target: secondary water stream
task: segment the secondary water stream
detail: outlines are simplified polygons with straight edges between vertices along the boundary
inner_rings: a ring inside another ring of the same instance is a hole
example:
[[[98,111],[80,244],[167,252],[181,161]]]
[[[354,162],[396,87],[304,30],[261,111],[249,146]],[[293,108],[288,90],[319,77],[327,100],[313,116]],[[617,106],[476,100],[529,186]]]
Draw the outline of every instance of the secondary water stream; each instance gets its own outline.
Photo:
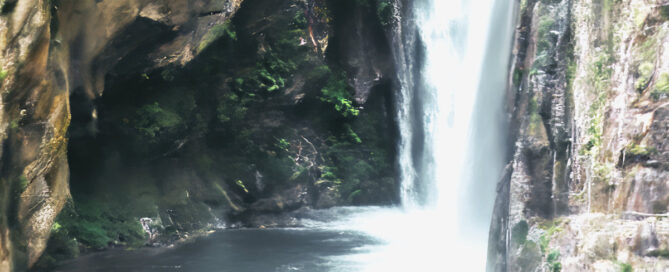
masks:
[[[495,185],[502,168],[504,139],[503,98],[507,80],[515,1],[507,0],[412,0],[395,32],[394,52],[398,69],[397,118],[400,134],[398,163],[402,181],[402,206],[391,208],[337,208],[300,216],[300,228],[283,229],[225,230],[173,249],[148,249],[134,252],[114,251],[88,256],[62,267],[59,271],[383,271],[484,271],[489,224],[495,195]]]

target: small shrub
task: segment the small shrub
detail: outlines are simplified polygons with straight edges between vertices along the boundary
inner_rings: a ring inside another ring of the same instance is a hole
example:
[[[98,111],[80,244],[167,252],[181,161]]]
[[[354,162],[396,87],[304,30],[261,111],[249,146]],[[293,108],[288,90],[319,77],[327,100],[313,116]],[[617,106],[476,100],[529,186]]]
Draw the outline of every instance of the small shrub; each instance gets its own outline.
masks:
[[[560,261],[559,263],[560,252],[557,250],[553,250],[548,254],[546,258],[546,262],[548,263],[549,269],[552,272],[560,272],[562,267]]]
[[[136,113],[137,117],[135,123],[135,127],[143,136],[148,137],[151,142],[156,142],[160,133],[173,132],[182,124],[182,120],[180,116],[173,112],[162,108],[157,101],[152,104],[148,104],[141,107]]]
[[[638,69],[638,73],[639,77],[635,83],[635,89],[640,92],[644,91],[644,90],[647,86],[651,78],[652,74],[655,69],[655,67],[653,63],[649,62],[645,62],[640,65]]]
[[[337,181],[338,179],[336,175],[333,173],[337,170],[333,167],[326,166],[321,168],[321,179],[333,181]]]
[[[665,20],[669,20],[669,6],[665,5],[660,7],[660,14]]]
[[[539,244],[542,252],[546,252],[548,248],[548,246],[554,234],[559,232],[563,230],[560,226],[559,228],[560,221],[554,220],[553,220],[540,225],[539,227],[544,230],[544,233],[540,236],[539,240]]]
[[[379,0],[376,11],[378,20],[382,26],[386,26],[390,25],[393,21],[393,8],[394,8],[392,3],[386,0]]]
[[[630,264],[626,263],[619,263],[619,271],[622,272],[633,272],[633,268]]]
[[[242,189],[245,193],[249,193],[249,191],[245,185],[244,185],[243,181],[238,179],[235,183],[236,185]]]
[[[225,123],[234,120],[239,120],[243,119],[246,115],[248,108],[245,106],[247,101],[245,101],[236,94],[231,92],[226,94],[221,98],[216,110],[217,118],[221,123]]]
[[[284,151],[288,151],[291,145],[286,139],[282,138],[277,140],[278,141],[276,145],[277,148]]]
[[[292,22],[293,25],[297,28],[306,28],[308,23],[306,18],[305,15],[304,11],[300,10],[298,10],[294,16]]]
[[[349,124],[345,124],[346,134],[347,138],[353,143],[357,144],[361,144],[362,142],[361,138],[358,135],[352,128]]]
[[[652,92],[651,93],[651,98],[656,101],[658,100],[667,98],[669,95],[669,73],[662,73],[658,78],[655,84],[655,86]]]
[[[346,78],[342,76],[338,78],[330,78],[327,83],[326,86],[321,89],[322,96],[321,97],[321,101],[329,103],[334,105],[335,110],[341,113],[345,117],[353,117],[359,115],[359,110],[354,107],[353,103],[350,99],[350,95],[348,90],[348,86],[343,78]]]

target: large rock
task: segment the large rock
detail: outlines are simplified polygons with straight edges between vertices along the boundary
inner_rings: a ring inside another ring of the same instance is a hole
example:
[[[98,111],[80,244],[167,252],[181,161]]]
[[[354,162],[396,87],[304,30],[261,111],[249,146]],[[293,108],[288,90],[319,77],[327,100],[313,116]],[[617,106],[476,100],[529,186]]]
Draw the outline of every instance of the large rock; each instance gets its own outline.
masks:
[[[0,210],[0,271],[21,271],[34,264],[46,245],[53,221],[69,197],[67,155],[67,132],[70,120],[69,96],[71,92],[83,92],[91,101],[102,94],[105,74],[139,48],[150,47],[147,58],[124,62],[124,71],[173,64],[183,65],[194,58],[214,37],[208,32],[217,25],[224,24],[239,7],[242,0],[211,1],[201,0],[177,1],[140,0],[100,1],[89,0],[77,1],[8,0],[0,2],[2,13],[0,17],[0,78],[2,82],[0,101]],[[90,113],[95,117],[96,112],[93,108]]]
[[[516,236],[511,228],[520,222],[529,222],[529,228],[545,228],[547,234],[543,237],[542,256],[543,267],[555,267],[559,264],[566,271],[622,269],[627,266],[644,271],[666,270],[668,265],[661,257],[664,246],[658,243],[668,232],[663,227],[669,198],[667,170],[667,86],[668,56],[665,50],[669,41],[667,10],[660,3],[634,0],[617,2],[587,0],[543,1],[528,0],[521,3],[511,70],[507,109],[510,114],[511,140],[516,143],[509,159],[510,177],[501,181],[497,202],[509,205],[496,208],[491,231],[489,260],[496,262],[495,271],[513,271],[527,261],[513,241]]]
[[[49,1],[31,0],[27,1],[4,1],[2,5],[3,12],[0,18],[0,39],[2,87],[0,102],[0,189],[0,271],[22,270],[36,261],[45,246],[53,220],[60,210],[68,197],[68,173],[66,153],[67,141],[65,137],[69,121],[68,92],[60,85],[51,69],[50,42],[51,34]]]

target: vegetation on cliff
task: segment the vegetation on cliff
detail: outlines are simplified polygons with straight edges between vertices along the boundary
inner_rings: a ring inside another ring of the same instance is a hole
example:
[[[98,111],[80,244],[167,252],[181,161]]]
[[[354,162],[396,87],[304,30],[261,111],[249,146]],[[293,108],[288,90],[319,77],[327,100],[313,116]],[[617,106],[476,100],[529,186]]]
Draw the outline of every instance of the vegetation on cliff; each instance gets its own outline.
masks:
[[[347,49],[328,41],[343,34],[333,30],[338,21],[338,11],[351,8],[378,15],[367,22],[381,32],[383,25],[388,24],[388,3],[345,1],[281,1],[247,0],[233,18],[209,28],[195,50],[198,56],[185,65],[175,64],[135,70],[126,67],[140,67],[148,48],[133,50],[106,75],[104,95],[90,102],[81,91],[75,90],[71,97],[72,115],[71,138],[68,153],[70,163],[72,200],[56,220],[48,248],[38,267],[48,267],[59,260],[76,256],[82,252],[118,246],[133,248],[149,243],[169,242],[188,233],[214,227],[218,224],[239,224],[255,226],[254,215],[281,212],[304,207],[327,207],[338,205],[390,204],[397,201],[397,182],[394,168],[395,146],[390,82],[379,82],[363,106],[353,99],[352,79],[336,53]],[[161,235],[154,237],[140,223],[140,218],[148,218],[152,222],[149,228]],[[376,40],[375,46],[385,47],[385,40]],[[167,40],[173,34],[168,31],[163,34]]]
[[[625,1],[608,0],[558,1],[528,0],[522,2],[516,35],[511,94],[514,99],[508,106],[513,115],[510,120],[515,147],[509,162],[507,175],[500,185],[498,202],[505,208],[498,209],[491,228],[490,252],[498,271],[510,270],[547,271],[598,270],[622,271],[664,269],[669,263],[659,254],[669,246],[665,241],[669,233],[662,229],[666,226],[667,190],[667,98],[666,54],[668,26],[667,7],[658,2],[637,0]],[[502,236],[511,233],[508,241]]]

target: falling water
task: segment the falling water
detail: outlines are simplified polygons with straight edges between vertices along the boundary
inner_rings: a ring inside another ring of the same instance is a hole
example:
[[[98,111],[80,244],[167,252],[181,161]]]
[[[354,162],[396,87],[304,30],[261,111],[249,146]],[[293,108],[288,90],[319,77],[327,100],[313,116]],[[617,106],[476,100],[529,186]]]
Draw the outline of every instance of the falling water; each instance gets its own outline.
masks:
[[[398,120],[400,129],[399,162],[402,181],[402,201],[405,212],[402,228],[411,228],[420,233],[405,234],[395,233],[407,241],[393,241],[409,253],[412,247],[417,250],[412,263],[424,263],[423,271],[442,271],[447,268],[462,267],[469,271],[484,271],[488,230],[495,194],[495,185],[502,168],[505,137],[502,105],[506,88],[513,24],[515,1],[507,0],[415,0],[395,33],[401,40],[394,49],[399,71]],[[417,28],[417,34],[406,32]]]

